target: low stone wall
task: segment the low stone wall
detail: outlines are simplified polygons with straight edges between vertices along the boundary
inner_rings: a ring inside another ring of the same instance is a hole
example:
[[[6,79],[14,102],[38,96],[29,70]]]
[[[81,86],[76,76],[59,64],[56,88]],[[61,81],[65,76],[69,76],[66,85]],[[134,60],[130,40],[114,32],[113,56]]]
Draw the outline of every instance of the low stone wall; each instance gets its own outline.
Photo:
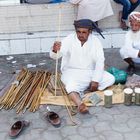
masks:
[[[77,7],[68,3],[62,3],[60,4],[49,4],[35,5],[25,4],[17,5],[1,6],[0,9],[0,55],[17,54],[35,53],[44,52],[48,52],[53,43],[59,35],[61,39],[74,30],[73,26],[73,22],[76,18],[77,11]],[[119,27],[118,16],[119,11],[123,8],[119,5],[115,3],[111,0],[112,8],[113,6],[114,15],[99,21],[99,26],[103,29],[103,33],[106,39],[105,40],[101,39],[104,48],[117,48],[122,46],[124,38],[125,32],[120,29],[115,29]],[[140,11],[140,6],[136,9]],[[61,18],[61,22],[58,21],[60,17]],[[61,27],[59,28],[59,22]],[[99,35],[96,32],[95,35]],[[59,29],[60,30],[60,31],[58,34]]]
[[[77,11],[77,7],[67,2],[68,3],[54,4],[45,4],[39,5],[25,4],[17,5],[1,6],[0,9],[0,33],[18,33],[29,32],[48,31],[57,31],[58,29],[59,16],[59,12],[61,12],[61,30],[64,31],[73,30],[73,22],[76,18]],[[112,0],[111,1],[112,6],[114,13],[114,15],[104,19],[99,22],[100,27],[103,28],[115,28],[119,27],[118,16],[118,11],[122,9],[122,5],[117,4]],[[139,12],[140,11],[140,7],[138,7]],[[95,14],[97,13],[92,13]]]
[[[61,5],[57,4],[50,4],[34,5],[26,4],[16,5],[4,6],[0,7],[0,33],[21,33],[28,32],[51,31],[57,31],[58,29],[59,16],[59,12],[61,12],[61,29],[62,31],[71,30],[73,29],[73,25],[72,24],[76,14],[75,12],[76,7],[73,6],[73,5],[66,3],[62,3]]]

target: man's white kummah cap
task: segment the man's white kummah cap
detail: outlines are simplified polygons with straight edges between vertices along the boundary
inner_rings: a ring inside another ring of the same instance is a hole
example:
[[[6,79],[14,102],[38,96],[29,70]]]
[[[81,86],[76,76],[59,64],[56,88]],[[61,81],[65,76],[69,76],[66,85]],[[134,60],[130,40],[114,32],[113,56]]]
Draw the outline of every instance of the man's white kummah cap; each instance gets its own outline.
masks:
[[[134,11],[130,13],[129,18],[130,21],[135,21],[140,22],[140,12]]]

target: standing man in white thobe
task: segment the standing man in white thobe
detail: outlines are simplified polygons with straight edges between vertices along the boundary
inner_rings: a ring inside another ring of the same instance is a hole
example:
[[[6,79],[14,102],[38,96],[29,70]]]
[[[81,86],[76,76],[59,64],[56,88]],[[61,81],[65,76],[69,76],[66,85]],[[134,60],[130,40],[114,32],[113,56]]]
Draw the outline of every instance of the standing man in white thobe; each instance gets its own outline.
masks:
[[[80,97],[81,92],[82,92],[87,89],[88,89],[92,92],[98,90],[102,90],[113,84],[115,80],[113,75],[105,71],[104,70],[104,59],[105,61],[102,45],[100,41],[97,37],[92,34],[93,26],[93,22],[90,20],[86,19],[82,19],[82,20],[75,21],[74,24],[76,32],[67,36],[67,37],[62,40],[62,42],[55,42],[50,53],[50,57],[54,58],[58,52],[57,56],[62,56],[61,70],[62,74],[61,79],[65,86],[67,92],[72,100],[78,107],[78,111],[81,113],[86,113],[88,112],[88,108],[82,101]]]
[[[136,63],[140,64],[140,12],[133,12],[129,15],[130,29],[127,33],[125,38],[125,42],[124,46],[120,49],[120,53],[124,61],[128,63],[128,67],[127,70],[128,74],[132,75],[135,71],[135,63]]]
[[[77,20],[82,19],[89,19],[95,22],[96,22],[109,16],[113,15],[113,12],[112,7],[110,1],[111,0],[68,0],[71,1],[69,2],[78,6],[78,9]]]

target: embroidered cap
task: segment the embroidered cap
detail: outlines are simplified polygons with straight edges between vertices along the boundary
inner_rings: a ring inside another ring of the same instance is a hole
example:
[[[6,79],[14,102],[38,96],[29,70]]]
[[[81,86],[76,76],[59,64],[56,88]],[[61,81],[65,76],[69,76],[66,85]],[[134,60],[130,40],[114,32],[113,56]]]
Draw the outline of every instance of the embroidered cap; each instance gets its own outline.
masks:
[[[132,22],[130,21],[135,21],[140,22],[140,12],[139,12],[133,11],[135,12],[131,12],[129,16],[129,21]]]

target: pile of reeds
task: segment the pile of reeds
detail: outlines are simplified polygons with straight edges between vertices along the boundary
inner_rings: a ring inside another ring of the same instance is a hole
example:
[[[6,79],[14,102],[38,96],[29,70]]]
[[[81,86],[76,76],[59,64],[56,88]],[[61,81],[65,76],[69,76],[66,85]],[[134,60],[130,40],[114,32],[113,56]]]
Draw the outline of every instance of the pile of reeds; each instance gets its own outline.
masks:
[[[46,71],[40,71],[42,70],[36,71],[30,71],[26,69],[22,69],[20,73],[17,75],[16,80],[12,83],[10,87],[6,92],[0,99],[0,109],[11,109],[16,108],[16,112],[18,113],[22,112],[24,113],[27,109],[32,112],[34,112],[39,108],[41,97],[43,93],[47,87],[50,81],[51,73]]]

